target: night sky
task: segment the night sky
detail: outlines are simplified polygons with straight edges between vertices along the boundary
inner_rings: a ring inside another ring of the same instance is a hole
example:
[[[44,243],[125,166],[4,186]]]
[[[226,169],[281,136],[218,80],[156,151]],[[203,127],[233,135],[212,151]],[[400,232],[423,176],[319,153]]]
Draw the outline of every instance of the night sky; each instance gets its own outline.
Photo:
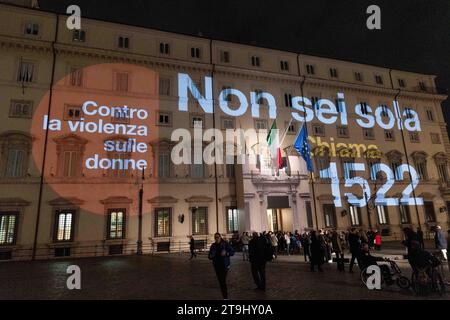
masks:
[[[359,0],[307,1],[279,0],[275,1],[257,0],[200,0],[196,1],[142,0],[39,0],[42,9],[63,12],[70,4],[78,4],[81,8],[83,16],[181,33],[266,47],[363,63],[404,70],[437,75],[437,87],[450,88],[450,0]],[[366,8],[372,4],[380,5],[382,18],[382,30],[367,30],[366,25]],[[448,124],[450,122],[450,104],[448,98],[443,107]]]

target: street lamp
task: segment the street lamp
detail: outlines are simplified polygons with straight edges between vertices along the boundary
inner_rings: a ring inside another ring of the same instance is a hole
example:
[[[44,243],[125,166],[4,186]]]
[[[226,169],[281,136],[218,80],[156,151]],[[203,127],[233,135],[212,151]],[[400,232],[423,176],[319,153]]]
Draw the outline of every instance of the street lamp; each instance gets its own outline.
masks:
[[[142,255],[142,216],[143,196],[143,185],[145,178],[145,168],[143,168],[142,171],[141,180],[139,184],[139,201],[138,222],[138,232],[137,251],[137,255]]]

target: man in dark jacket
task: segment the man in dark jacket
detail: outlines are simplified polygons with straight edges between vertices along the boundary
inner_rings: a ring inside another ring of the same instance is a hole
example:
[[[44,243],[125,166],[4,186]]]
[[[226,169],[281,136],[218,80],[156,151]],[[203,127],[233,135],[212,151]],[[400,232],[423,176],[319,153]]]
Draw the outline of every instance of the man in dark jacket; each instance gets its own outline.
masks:
[[[190,243],[189,241],[190,249],[191,257],[188,259],[190,260],[195,257],[196,259],[195,246],[195,241],[193,236],[191,234],[190,239]]]
[[[360,238],[356,229],[352,228],[350,233],[348,237],[349,247],[351,254],[351,258],[349,268],[349,272],[352,273],[353,271],[353,266],[355,262],[360,254],[361,243]],[[358,263],[359,265],[359,260]]]
[[[435,230],[435,243],[436,249],[440,250],[442,253],[445,260],[447,260],[447,241],[444,234],[443,233],[440,226],[437,226]]]
[[[259,236],[257,232],[253,232],[252,238],[249,242],[249,258],[251,266],[251,270],[254,281],[257,287],[257,289],[265,291],[266,287],[265,269],[266,263],[272,255],[271,247],[263,236]]]
[[[228,271],[230,267],[230,256],[233,256],[235,252],[228,242],[222,239],[220,233],[215,233],[214,238],[215,242],[211,245],[208,257],[213,262],[213,266],[219,282],[222,293],[224,299],[228,299],[228,294],[226,282],[226,278]]]

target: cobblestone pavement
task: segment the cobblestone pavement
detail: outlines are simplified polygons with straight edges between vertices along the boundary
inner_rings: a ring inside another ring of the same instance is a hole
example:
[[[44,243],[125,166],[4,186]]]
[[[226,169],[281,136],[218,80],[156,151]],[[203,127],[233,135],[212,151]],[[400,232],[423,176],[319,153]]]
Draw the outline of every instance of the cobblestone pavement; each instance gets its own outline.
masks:
[[[0,264],[0,299],[195,299],[221,299],[217,281],[210,262],[204,253],[197,258],[190,261],[187,254],[160,255],[130,256],[98,258],[82,258],[71,260],[59,260],[28,262],[9,262]],[[308,266],[300,256],[280,256],[276,261],[268,263],[266,270],[267,274],[267,292],[254,291],[255,286],[252,282],[249,263],[242,261],[242,256],[238,253],[232,260],[232,267],[229,273],[228,282],[231,299],[415,299],[425,299],[421,297],[417,297],[410,291],[403,291],[394,285],[380,291],[370,291],[361,284],[358,271],[352,274],[337,272],[335,264],[326,264],[324,273],[311,273]],[[73,263],[82,269],[82,290],[68,290],[66,286],[66,268]],[[407,261],[400,261],[399,265],[409,277]],[[426,299],[449,299],[448,293],[443,298],[436,295],[426,297]]]

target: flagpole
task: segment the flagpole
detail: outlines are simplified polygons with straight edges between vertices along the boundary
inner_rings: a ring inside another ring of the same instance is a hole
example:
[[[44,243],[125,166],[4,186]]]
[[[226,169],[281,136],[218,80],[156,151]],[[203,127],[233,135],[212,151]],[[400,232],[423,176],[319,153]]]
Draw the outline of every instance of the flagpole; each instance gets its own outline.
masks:
[[[317,231],[319,228],[318,219],[317,208],[315,192],[314,178],[313,173],[308,170],[310,177],[310,183],[312,191],[314,211],[316,226]],[[306,80],[307,79],[304,75],[302,81],[300,85],[301,92],[301,96],[304,97],[304,92],[303,87]],[[308,131],[306,117],[306,112],[304,112],[304,123],[307,139],[308,137]],[[298,72],[299,76],[301,76],[298,58],[297,60],[297,64]]]

